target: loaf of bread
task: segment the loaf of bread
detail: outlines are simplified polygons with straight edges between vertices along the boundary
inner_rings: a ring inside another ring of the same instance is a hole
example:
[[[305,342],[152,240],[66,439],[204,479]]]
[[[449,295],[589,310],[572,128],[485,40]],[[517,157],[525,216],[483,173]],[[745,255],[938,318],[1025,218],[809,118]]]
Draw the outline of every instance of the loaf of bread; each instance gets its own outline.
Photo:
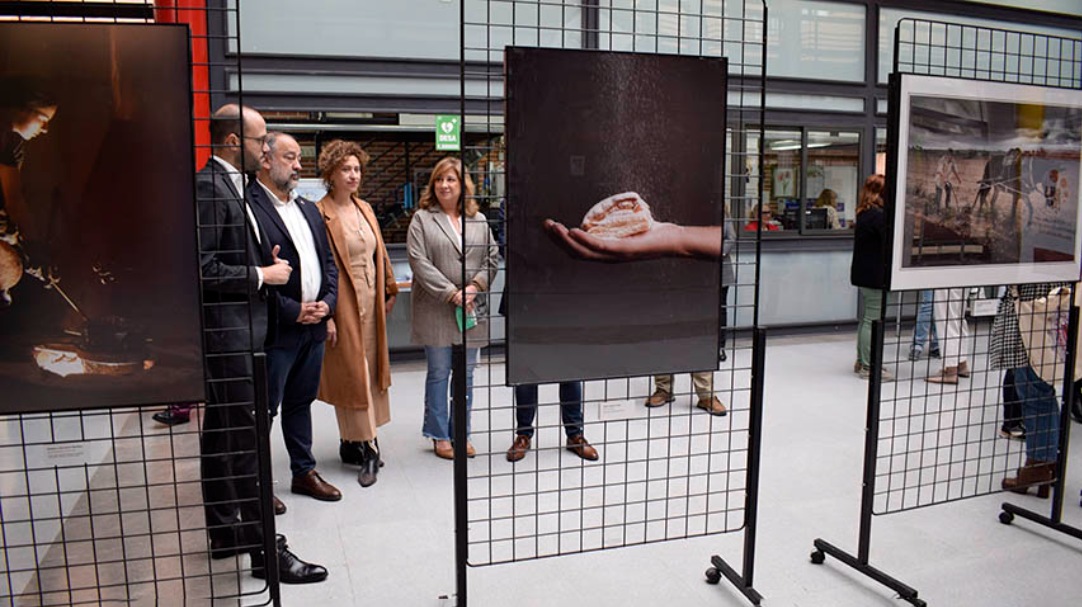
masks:
[[[626,192],[611,196],[597,203],[587,212],[582,223],[582,229],[593,236],[610,239],[624,238],[641,234],[650,230],[654,223],[649,206],[636,192]]]

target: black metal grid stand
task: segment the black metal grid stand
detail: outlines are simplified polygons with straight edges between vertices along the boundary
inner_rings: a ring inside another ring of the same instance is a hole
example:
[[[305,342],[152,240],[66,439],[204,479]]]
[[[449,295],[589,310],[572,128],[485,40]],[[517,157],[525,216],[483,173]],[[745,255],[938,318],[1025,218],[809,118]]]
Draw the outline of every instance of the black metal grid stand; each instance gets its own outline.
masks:
[[[1080,88],[1077,50],[1082,41],[985,28],[919,20],[904,19],[895,30],[894,73],[918,74],[1076,89]],[[898,355],[885,362],[885,313],[873,325],[867,420],[857,556],[852,555],[821,539],[814,540],[811,561],[821,565],[829,555],[896,592],[901,599],[919,607],[926,604],[915,589],[870,564],[871,518],[876,512],[877,497],[883,499],[879,513],[929,505],[991,492],[988,479],[1004,472],[988,462],[1004,460],[1007,454],[993,447],[991,454],[981,454],[977,468],[986,485],[974,481],[967,489],[957,490],[958,479],[950,479],[924,496],[918,494],[915,499],[906,500],[907,481],[901,481],[901,503],[893,503],[890,495],[877,495],[876,478],[892,474],[879,475],[877,469],[881,436],[883,376],[884,362],[898,364]],[[1065,402],[1059,417],[1059,455],[1057,480],[1054,486],[1051,516],[1047,517],[1005,502],[999,518],[1005,525],[1017,515],[1080,539],[1082,532],[1062,523],[1062,505],[1066,451],[1069,443],[1070,409],[1073,396],[1072,375],[1069,371],[1063,383]],[[1072,308],[1065,369],[1073,370],[1078,310]],[[898,135],[892,122],[887,141],[896,141]],[[1025,70],[1036,70],[1043,65],[1044,72],[1034,73]],[[887,170],[897,166],[892,161]]]
[[[725,560],[719,555],[713,555],[710,560],[712,567],[706,570],[707,583],[718,584],[722,575],[754,605],[760,605],[763,597],[754,587],[754,579],[758,502],[758,490],[760,467],[760,453],[765,376],[766,329],[756,328],[754,334],[753,358],[752,362],[751,411],[749,427],[750,445],[747,478],[747,484],[750,489],[747,494],[745,520],[746,520],[743,552],[742,573],[738,572]]]
[[[711,558],[706,581],[716,584],[724,576],[754,605],[763,599],[753,586],[766,333],[757,327],[759,239],[747,238],[736,266],[733,303],[726,304],[732,317],[719,358],[730,363],[713,372],[714,389],[729,405],[729,417],[714,418],[692,408],[647,412],[634,419],[587,423],[587,430],[603,454],[600,462],[586,466],[544,442],[561,433],[562,426],[544,420],[560,403],[540,397],[532,459],[508,469],[500,443],[512,436],[515,401],[504,380],[499,337],[483,352],[474,382],[472,433],[478,457],[468,462],[455,449],[456,605],[467,606],[468,568],[744,530],[742,572],[717,555]],[[735,226],[762,196],[762,175],[751,175],[750,166],[762,166],[766,62],[766,5],[762,0],[738,0],[714,6],[659,5],[591,0],[580,2],[487,0],[461,3],[461,103],[462,129],[487,138],[464,147],[460,157],[478,185],[477,199],[495,234],[507,234],[499,186],[504,177],[502,62],[505,45],[672,54],[728,58],[728,128],[732,142],[726,146],[724,198]],[[612,401],[637,400],[650,385],[648,378],[617,378],[585,382],[583,403],[601,408]],[[454,393],[455,444],[466,441],[465,393]],[[499,286],[488,301],[492,324],[498,327]],[[466,359],[456,348],[453,374],[464,378]],[[516,514],[514,499],[525,498],[533,503]],[[679,408],[691,395],[689,390],[674,392]],[[674,498],[668,491],[676,485],[687,489]],[[563,481],[574,483],[575,491],[560,490]],[[676,456],[672,442],[680,442],[682,451]]]
[[[0,601],[12,604],[65,605],[114,604],[189,604],[226,601],[238,605],[280,605],[278,570],[271,557],[264,580],[252,580],[246,559],[211,560],[204,516],[201,465],[206,455],[201,453],[202,427],[209,408],[192,404],[189,422],[166,427],[151,420],[151,414],[163,412],[164,405],[0,416],[0,425],[8,430],[0,450],[0,559],[4,564],[0,582]],[[239,2],[207,0],[206,4],[153,2],[117,3],[86,0],[81,2],[4,2],[4,17],[18,20],[97,23],[187,23],[191,47],[207,51],[193,53],[192,70],[207,72],[209,85],[193,82],[191,94],[219,105],[227,98],[239,100],[239,32],[230,30],[228,22],[239,23]],[[230,430],[255,434],[252,448],[259,467],[246,479],[258,484],[258,499],[263,506],[262,520],[235,523],[237,530],[246,525],[262,525],[264,554],[276,554],[275,525],[270,510],[272,495],[265,360],[262,354],[243,353],[245,372],[211,378],[207,382],[255,387],[247,396],[212,405],[257,412],[249,426]],[[231,68],[238,70],[238,81],[234,86],[212,76]],[[208,115],[197,106],[192,116],[196,129],[207,129]],[[204,354],[204,367],[214,364],[215,354]],[[61,115],[79,113],[66,106]]]
[[[867,576],[897,592],[899,597],[918,607],[926,605],[916,590],[882,571],[870,565],[871,529],[874,499],[879,436],[880,403],[882,356],[884,341],[884,322],[880,320],[872,323],[871,372],[869,379],[867,417],[865,432],[865,454],[862,477],[862,496],[859,522],[858,553],[854,556],[822,539],[816,539],[812,542],[816,550],[811,553],[811,561],[815,564],[822,564],[829,555]]]

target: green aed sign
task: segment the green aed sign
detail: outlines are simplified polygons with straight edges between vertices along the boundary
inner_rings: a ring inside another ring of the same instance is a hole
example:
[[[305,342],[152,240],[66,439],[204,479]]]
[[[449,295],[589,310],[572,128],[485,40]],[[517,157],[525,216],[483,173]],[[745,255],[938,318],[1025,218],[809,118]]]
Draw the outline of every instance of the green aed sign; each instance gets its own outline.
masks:
[[[441,151],[459,151],[461,148],[460,131],[460,118],[456,115],[437,115],[435,124],[436,146],[436,150]]]

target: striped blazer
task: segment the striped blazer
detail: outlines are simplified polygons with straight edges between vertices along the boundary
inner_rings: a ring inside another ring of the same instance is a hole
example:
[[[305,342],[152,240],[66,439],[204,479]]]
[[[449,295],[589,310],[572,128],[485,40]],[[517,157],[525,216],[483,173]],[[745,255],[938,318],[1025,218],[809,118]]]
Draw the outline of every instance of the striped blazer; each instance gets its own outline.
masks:
[[[463,255],[462,236],[453,229],[449,217],[437,206],[427,209],[419,209],[414,213],[409,226],[407,240],[408,256],[413,275],[411,295],[412,328],[411,335],[413,343],[426,346],[448,346],[461,343],[461,334],[455,318],[454,294],[465,285],[474,284],[480,293],[477,298],[478,308],[478,325],[466,333],[467,347],[478,348],[488,345],[489,333],[487,304],[487,293],[496,275],[499,261],[498,247],[484,215],[479,212],[473,217],[462,217],[462,223],[465,228],[465,250],[466,280],[462,281],[462,263]]]

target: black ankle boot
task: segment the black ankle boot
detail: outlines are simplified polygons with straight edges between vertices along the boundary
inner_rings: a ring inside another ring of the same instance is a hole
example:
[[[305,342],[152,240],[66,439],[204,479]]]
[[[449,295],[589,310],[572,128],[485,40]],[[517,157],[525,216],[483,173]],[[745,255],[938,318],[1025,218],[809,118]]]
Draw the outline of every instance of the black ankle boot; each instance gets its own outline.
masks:
[[[361,446],[363,461],[360,463],[361,469],[358,475],[358,483],[363,487],[368,487],[374,484],[377,480],[380,460],[378,452],[370,442],[362,442]]]
[[[379,446],[378,437],[373,439],[372,443],[374,446],[378,459],[378,465],[381,469],[385,465],[385,461],[382,456],[382,451]]]
[[[364,461],[362,447],[363,443],[359,442],[340,440],[340,447],[339,452],[341,461],[345,464],[356,465],[362,465]]]

